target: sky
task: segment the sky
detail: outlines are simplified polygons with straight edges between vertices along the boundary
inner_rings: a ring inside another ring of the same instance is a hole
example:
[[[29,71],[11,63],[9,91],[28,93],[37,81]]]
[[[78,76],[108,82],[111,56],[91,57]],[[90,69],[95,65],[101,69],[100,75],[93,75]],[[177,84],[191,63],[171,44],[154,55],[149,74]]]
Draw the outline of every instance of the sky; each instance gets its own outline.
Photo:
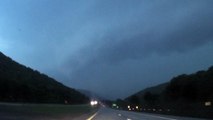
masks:
[[[67,86],[77,89],[82,89],[94,92],[105,98],[111,99],[124,98],[145,88],[165,82],[167,82],[174,77],[181,74],[188,74],[207,69],[213,65],[213,0],[0,0],[0,51],[20,63],[46,74]]]

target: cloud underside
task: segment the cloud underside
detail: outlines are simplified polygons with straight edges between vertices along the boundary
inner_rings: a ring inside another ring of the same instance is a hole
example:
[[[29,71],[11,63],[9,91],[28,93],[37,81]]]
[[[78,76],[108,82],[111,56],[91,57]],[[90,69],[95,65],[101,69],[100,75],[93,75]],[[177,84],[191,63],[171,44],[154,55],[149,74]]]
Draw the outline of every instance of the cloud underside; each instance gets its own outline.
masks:
[[[54,1],[50,0],[40,1],[33,1],[29,0],[28,2],[20,1],[16,2],[12,1],[0,1],[0,45],[1,49],[15,60],[21,63],[49,74],[72,87],[81,88],[87,88],[93,90],[97,89],[100,93],[107,95],[117,97],[121,93],[124,95],[147,86],[148,83],[159,83],[169,77],[167,76],[175,75],[195,68],[192,66],[206,66],[210,64],[213,56],[206,53],[212,53],[204,50],[206,46],[212,48],[213,34],[213,0],[180,0],[176,1],[164,0],[155,0],[151,1],[145,0],[134,1],[122,0],[111,1],[111,0],[102,1],[98,0],[84,1]],[[181,69],[180,65],[184,63],[185,69]],[[170,73],[164,72],[160,69],[167,69]],[[173,72],[167,67],[172,66]],[[200,51],[195,55],[193,51]],[[153,73],[152,69],[158,69]],[[203,57],[204,55],[206,59],[199,59]],[[189,58],[194,58],[194,62]],[[118,87],[118,83],[123,83],[119,86]]]

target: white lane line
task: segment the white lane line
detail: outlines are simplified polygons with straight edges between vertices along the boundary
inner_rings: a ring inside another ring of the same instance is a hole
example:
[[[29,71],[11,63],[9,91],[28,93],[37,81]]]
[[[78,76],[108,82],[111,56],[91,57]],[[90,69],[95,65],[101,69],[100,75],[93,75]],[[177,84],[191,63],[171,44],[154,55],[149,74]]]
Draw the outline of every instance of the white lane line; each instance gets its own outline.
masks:
[[[91,120],[96,116],[98,112],[96,112],[96,113],[92,115],[92,116],[85,120]]]
[[[168,120],[178,120],[176,119],[170,118],[158,116],[152,115],[146,115],[142,114],[145,116],[150,116],[151,117],[158,118]]]
[[[120,114],[118,114],[118,116],[123,116]]]
[[[132,120],[129,118],[127,118],[127,120]]]

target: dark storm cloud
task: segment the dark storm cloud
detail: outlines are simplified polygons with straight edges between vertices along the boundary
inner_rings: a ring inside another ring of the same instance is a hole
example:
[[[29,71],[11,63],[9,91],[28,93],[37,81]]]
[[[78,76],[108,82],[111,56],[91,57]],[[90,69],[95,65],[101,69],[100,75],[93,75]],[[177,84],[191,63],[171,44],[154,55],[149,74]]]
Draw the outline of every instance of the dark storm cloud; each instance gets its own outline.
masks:
[[[150,27],[147,31],[144,28],[146,25],[139,23],[123,25],[120,29],[114,30],[107,33],[104,37],[100,38],[102,42],[95,43],[87,48],[82,48],[85,49],[80,52],[80,56],[88,56],[89,54],[89,59],[93,59],[94,63],[99,62],[108,62],[112,63],[121,61],[125,61],[127,59],[142,59],[147,57],[153,54],[158,54],[165,55],[169,54],[173,52],[186,52],[208,43],[208,42],[213,41],[213,13],[212,15],[213,8],[209,7],[202,6],[200,9],[195,7],[193,11],[188,13],[183,13],[184,15],[174,22],[170,17],[166,18],[162,18],[159,14],[159,19],[151,17],[153,19],[157,19],[157,21],[168,21],[166,22],[162,22],[152,23],[153,25],[147,26]],[[177,11],[172,11],[175,16],[181,9]],[[163,13],[161,13],[164,17]]]
[[[126,32],[122,33],[124,34],[122,40],[118,42],[113,42],[117,39],[122,39],[115,36],[114,35],[114,39],[111,35],[112,40],[108,40],[110,41],[108,43],[103,45],[98,51],[99,51],[100,59],[112,62],[120,61],[128,59],[142,59],[154,53],[155,54],[168,54],[172,52],[187,52],[188,50],[192,50],[198,47],[208,43],[208,42],[213,41],[213,15],[212,13],[213,9],[211,10],[206,11],[207,13],[202,14],[202,12],[198,11],[198,13],[191,14],[190,13],[188,18],[188,16],[184,18],[184,22],[180,22],[175,26],[168,31],[165,30],[164,27],[168,27],[170,26],[161,24],[163,25],[158,26],[158,28],[153,28],[153,31],[149,31],[149,33],[143,32],[140,33],[134,36],[129,38],[129,36],[125,36]],[[143,27],[141,25],[141,31],[143,31]],[[126,29],[130,28],[127,25]],[[122,29],[121,31],[118,32],[122,32]]]
[[[172,0],[136,0],[132,1],[126,0],[93,0],[87,1],[53,0],[30,0],[26,1],[18,0],[2,0],[0,3],[0,50],[19,62],[52,76],[63,83],[72,87],[86,89],[95,91],[109,98],[124,97],[148,86],[164,82],[173,76],[181,73],[194,71],[196,69],[201,69],[212,64],[213,58],[212,54],[213,26],[213,0]],[[194,59],[193,63],[191,58]]]
[[[165,11],[162,13],[152,15],[144,16],[149,18],[139,19],[141,20],[141,22],[137,21],[117,27],[111,31],[107,31],[104,36],[100,38],[102,42],[97,42],[83,49],[79,52],[78,57],[72,58],[68,61],[67,65],[71,67],[76,66],[75,70],[71,76],[74,80],[79,81],[83,81],[89,85],[92,81],[98,85],[92,85],[88,88],[95,90],[96,89],[100,90],[103,88],[108,90],[117,91],[121,91],[113,94],[119,93],[120,96],[126,96],[120,92],[126,88],[132,89],[134,88],[127,86],[132,82],[136,84],[140,81],[148,84],[147,80],[151,79],[153,83],[158,83],[157,77],[155,78],[150,77],[153,73],[149,73],[144,70],[154,65],[144,65],[143,62],[147,63],[146,59],[150,58],[154,55],[167,57],[171,54],[185,54],[189,53],[195,49],[199,48],[208,44],[212,44],[213,38],[213,17],[211,4],[205,3],[195,3],[191,2],[189,6],[174,8],[174,9],[170,6],[171,11]],[[158,8],[157,8],[147,13],[157,12]],[[155,62],[162,62],[157,57]],[[105,95],[110,96],[114,95],[108,94],[105,90]],[[76,61],[85,61],[81,63]],[[121,86],[117,83],[123,83]],[[109,88],[104,88],[108,86],[112,86]],[[145,19],[149,19],[150,21],[143,20]],[[114,86],[113,82],[116,82],[115,86]],[[138,63],[135,61],[141,61]],[[211,3],[213,2],[207,1]],[[155,61],[151,59],[153,62]],[[116,87],[118,85],[120,87]],[[140,87],[144,87],[143,85]],[[172,4],[166,5],[167,6]],[[184,12],[181,14],[179,13]]]

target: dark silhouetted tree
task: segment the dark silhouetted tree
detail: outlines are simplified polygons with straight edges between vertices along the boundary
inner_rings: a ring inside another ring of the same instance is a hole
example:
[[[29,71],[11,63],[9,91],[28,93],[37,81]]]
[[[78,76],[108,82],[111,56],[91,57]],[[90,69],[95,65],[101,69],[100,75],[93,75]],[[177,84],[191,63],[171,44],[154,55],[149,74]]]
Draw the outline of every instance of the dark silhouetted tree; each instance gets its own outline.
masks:
[[[130,97],[130,102],[133,104],[140,104],[140,100],[138,96],[134,95]]]

